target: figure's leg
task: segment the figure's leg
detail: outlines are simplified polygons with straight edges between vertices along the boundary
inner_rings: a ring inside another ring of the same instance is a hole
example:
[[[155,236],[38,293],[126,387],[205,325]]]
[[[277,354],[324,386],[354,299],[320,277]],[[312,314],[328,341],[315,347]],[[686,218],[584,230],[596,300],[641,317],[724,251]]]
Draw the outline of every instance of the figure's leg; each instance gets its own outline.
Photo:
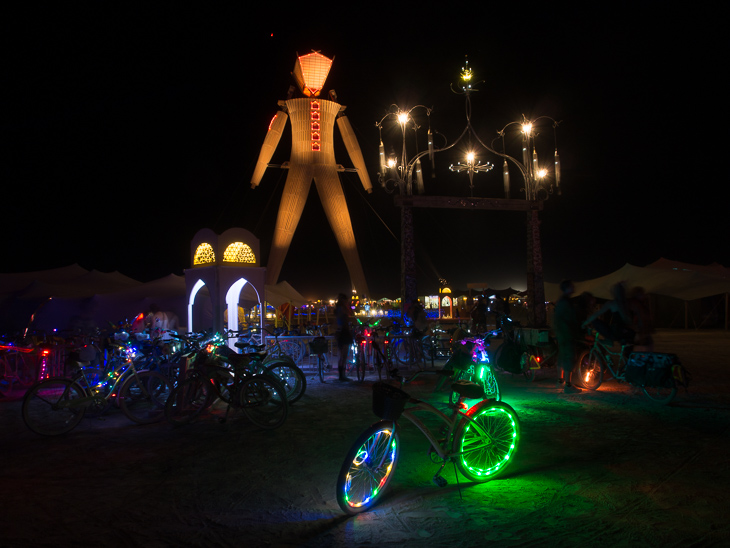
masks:
[[[279,209],[270,252],[266,268],[266,284],[272,285],[277,283],[284,261],[302,213],[308,194],[312,179],[312,170],[311,166],[292,165],[289,170]]]
[[[314,179],[324,210],[344,258],[353,284],[359,295],[370,296],[366,280],[358,253],[349,213],[338,175],[335,167],[320,165],[315,167]]]

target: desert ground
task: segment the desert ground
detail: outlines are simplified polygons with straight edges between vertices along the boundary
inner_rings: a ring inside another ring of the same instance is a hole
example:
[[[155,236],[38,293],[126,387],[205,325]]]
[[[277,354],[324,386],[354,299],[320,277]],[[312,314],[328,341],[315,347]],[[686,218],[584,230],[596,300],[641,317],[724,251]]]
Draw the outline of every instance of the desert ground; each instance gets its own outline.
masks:
[[[429,461],[427,440],[406,420],[401,425],[402,453],[393,479],[382,501],[370,511],[354,517],[344,516],[335,499],[336,477],[348,448],[364,428],[377,420],[371,409],[372,374],[364,383],[321,383],[309,373],[306,395],[291,407],[286,424],[274,431],[260,430],[236,412],[224,424],[215,419],[223,411],[218,408],[189,426],[174,428],[166,423],[135,425],[114,409],[100,419],[86,419],[71,433],[55,438],[40,437],[23,425],[18,398],[0,402],[0,431],[3,469],[0,547],[121,546],[127,547],[298,546],[522,546],[641,546],[730,546],[730,494],[730,332],[667,330],[656,334],[656,351],[676,353],[692,375],[692,384],[668,406],[656,406],[629,386],[607,379],[598,391],[567,395],[556,389],[554,369],[541,372],[533,382],[505,373],[499,375],[503,400],[513,406],[521,420],[521,441],[515,460],[503,476],[483,484],[469,483],[448,464],[444,476],[450,484],[440,489],[430,481],[440,466]],[[434,392],[436,377],[426,376],[406,388],[412,395],[432,401],[446,401],[446,392]]]

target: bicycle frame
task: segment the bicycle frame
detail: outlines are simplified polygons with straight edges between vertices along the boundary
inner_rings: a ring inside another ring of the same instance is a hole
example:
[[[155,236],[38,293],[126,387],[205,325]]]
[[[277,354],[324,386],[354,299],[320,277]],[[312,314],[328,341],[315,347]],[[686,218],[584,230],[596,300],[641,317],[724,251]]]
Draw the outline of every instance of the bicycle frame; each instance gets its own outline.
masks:
[[[612,349],[613,345],[609,346],[600,340],[597,334],[595,334],[593,343],[590,350],[591,353],[597,353],[600,355],[602,364],[608,368],[614,378],[618,380],[625,380],[625,375],[623,369],[625,369],[626,362],[625,349],[628,345],[622,345],[620,349],[616,353]],[[616,358],[618,358],[618,362],[615,362]]]
[[[406,409],[402,412],[401,416],[406,418],[419,429],[429,442],[440,458],[445,461],[460,454],[444,450],[444,447],[448,447],[452,439],[454,432],[462,417],[465,417],[475,425],[481,435],[486,433],[468,415],[457,407],[450,417],[429,403],[418,399],[418,403]],[[449,427],[445,440],[440,443],[433,433],[419,417],[412,414],[417,411],[425,411],[436,416]],[[396,420],[396,429],[399,427]]]
[[[121,387],[125,380],[131,375],[136,376],[137,372],[132,362],[130,361],[121,364],[108,373],[104,374],[104,378],[95,383],[87,376],[90,371],[99,372],[101,369],[91,368],[80,368],[81,377],[84,383],[80,383],[78,377],[76,381],[86,393],[87,397],[76,400],[79,405],[96,399],[102,391],[107,393],[102,396],[105,400],[109,400],[117,395],[117,389]],[[104,388],[109,385],[111,379],[111,385],[108,391]]]

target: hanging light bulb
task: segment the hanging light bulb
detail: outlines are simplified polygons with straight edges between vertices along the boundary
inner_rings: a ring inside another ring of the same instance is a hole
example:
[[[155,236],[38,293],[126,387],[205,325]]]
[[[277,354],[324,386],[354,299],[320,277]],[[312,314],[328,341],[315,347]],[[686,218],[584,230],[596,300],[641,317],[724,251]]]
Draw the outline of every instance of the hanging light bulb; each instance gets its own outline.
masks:
[[[428,132],[428,143],[429,157],[431,161],[432,169],[432,178],[435,178],[435,160],[433,140],[433,136],[430,126]]]
[[[529,139],[526,133],[523,139],[523,147],[522,152],[523,160],[523,164],[526,169],[529,169]]]
[[[510,180],[509,173],[508,164],[506,159],[504,159],[503,168],[503,176],[504,188],[505,198],[509,200]]]
[[[424,194],[424,186],[422,174],[421,165],[420,159],[418,159],[415,164],[416,178],[416,190],[418,194]]]
[[[394,177],[397,177],[397,173],[398,165],[397,158],[394,152],[392,151],[388,158],[387,164],[389,169],[390,169],[391,173]]]

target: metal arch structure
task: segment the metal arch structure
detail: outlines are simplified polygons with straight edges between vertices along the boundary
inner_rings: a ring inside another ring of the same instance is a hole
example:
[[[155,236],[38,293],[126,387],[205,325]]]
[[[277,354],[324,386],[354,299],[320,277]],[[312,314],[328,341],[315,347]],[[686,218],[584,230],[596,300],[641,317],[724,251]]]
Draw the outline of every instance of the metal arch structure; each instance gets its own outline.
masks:
[[[286,99],[278,103],[280,109],[272,121],[260,152],[251,181],[251,188],[257,188],[267,167],[278,167],[289,170],[278,213],[270,252],[266,268],[266,284],[273,285],[277,283],[282,267],[301,217],[313,179],[327,218],[347,266],[353,288],[359,295],[370,295],[359,255],[348,209],[338,173],[346,169],[336,163],[334,151],[334,127],[336,123],[355,169],[347,169],[357,173],[365,190],[371,194],[372,188],[361,150],[348,119],[344,114],[345,107],[337,103],[335,91],[329,91],[330,100],[318,98],[333,61],[316,52],[297,57],[293,74],[304,97]],[[286,126],[287,120],[291,120],[292,132],[292,149],[289,161],[281,165],[269,164]]]

